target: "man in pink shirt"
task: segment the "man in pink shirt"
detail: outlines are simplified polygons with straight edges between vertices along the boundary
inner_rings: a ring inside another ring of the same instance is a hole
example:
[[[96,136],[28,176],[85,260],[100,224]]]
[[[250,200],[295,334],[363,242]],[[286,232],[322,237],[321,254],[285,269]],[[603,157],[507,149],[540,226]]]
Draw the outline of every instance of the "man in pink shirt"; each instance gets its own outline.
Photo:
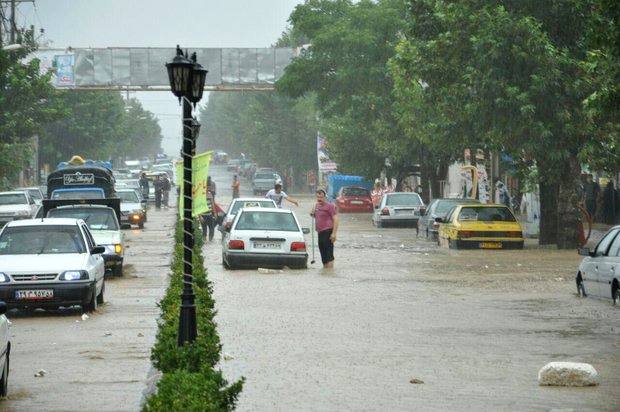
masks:
[[[318,244],[324,268],[333,268],[334,255],[333,253],[339,221],[335,206],[326,200],[326,192],[322,189],[317,189],[316,194],[317,202],[314,206],[311,215],[315,218],[316,228],[318,235]]]

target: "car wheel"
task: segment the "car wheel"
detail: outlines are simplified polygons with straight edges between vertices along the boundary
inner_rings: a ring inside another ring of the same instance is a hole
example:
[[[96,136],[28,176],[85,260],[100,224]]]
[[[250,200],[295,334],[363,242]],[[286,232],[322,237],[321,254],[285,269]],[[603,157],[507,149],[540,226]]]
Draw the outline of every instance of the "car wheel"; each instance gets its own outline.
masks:
[[[113,271],[113,275],[116,276],[123,276],[123,266],[122,264],[114,267]]]
[[[139,229],[144,229],[144,222],[140,222],[138,225]]]
[[[96,311],[98,307],[98,303],[96,291],[96,286],[94,286],[91,294],[91,298],[89,302],[84,305],[83,306],[84,311],[89,313],[96,312]]]
[[[425,235],[426,235],[426,239],[429,239],[429,232],[428,228],[426,228]]]
[[[8,394],[8,380],[9,374],[10,352],[10,345],[7,349],[7,351],[5,363],[0,380],[0,397],[6,397]]]
[[[104,293],[105,291],[105,280],[104,280],[101,291],[97,297],[97,304],[99,304],[100,305],[105,303]]]
[[[580,272],[577,276],[576,280],[577,294],[580,297],[587,297],[587,296],[583,282]]]
[[[612,296],[614,305],[620,305],[620,287],[615,281],[614,284],[612,286]]]

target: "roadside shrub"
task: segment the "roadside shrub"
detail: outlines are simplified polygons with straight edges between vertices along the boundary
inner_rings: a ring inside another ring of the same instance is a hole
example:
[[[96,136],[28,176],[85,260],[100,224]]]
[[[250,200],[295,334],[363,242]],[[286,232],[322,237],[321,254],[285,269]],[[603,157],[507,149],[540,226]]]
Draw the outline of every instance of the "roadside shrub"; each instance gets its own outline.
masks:
[[[177,226],[169,287],[159,304],[161,310],[156,341],[152,349],[151,358],[155,366],[163,375],[157,386],[158,392],[147,399],[143,409],[148,411],[169,410],[234,410],[238,396],[242,389],[243,379],[229,385],[220,372],[214,369],[220,358],[221,346],[214,319],[216,313],[212,296],[212,286],[208,280],[201,251],[202,241],[200,234],[196,232],[193,259],[193,286],[195,298],[198,337],[193,343],[178,347],[177,339],[181,298],[183,287],[183,270],[182,221]]]

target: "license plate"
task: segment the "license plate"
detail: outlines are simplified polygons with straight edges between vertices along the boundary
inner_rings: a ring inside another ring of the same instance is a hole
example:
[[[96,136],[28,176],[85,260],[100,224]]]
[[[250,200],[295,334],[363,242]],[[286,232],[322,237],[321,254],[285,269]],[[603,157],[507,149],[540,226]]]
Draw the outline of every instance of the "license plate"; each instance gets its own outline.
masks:
[[[351,201],[350,203],[354,205],[360,205],[364,203],[361,201]]]
[[[502,243],[500,242],[481,242],[479,246],[481,247],[479,248],[494,249],[501,249],[502,247]]]
[[[280,249],[281,247],[281,243],[275,242],[255,242],[254,244],[254,248],[257,249]]]
[[[21,300],[38,300],[53,299],[53,289],[47,289],[45,290],[20,290],[16,291],[16,299]]]

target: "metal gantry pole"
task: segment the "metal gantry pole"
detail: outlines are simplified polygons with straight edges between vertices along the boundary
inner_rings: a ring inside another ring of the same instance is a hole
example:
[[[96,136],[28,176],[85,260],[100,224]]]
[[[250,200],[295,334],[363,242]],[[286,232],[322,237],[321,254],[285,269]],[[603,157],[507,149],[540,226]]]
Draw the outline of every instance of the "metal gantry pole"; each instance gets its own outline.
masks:
[[[196,340],[197,332],[196,314],[195,303],[195,296],[193,290],[193,261],[194,231],[192,213],[192,157],[194,153],[194,148],[195,142],[192,124],[192,109],[191,104],[186,97],[182,98],[183,106],[183,147],[182,151],[183,163],[183,199],[184,203],[183,214],[183,246],[184,252],[183,291],[181,297],[181,303],[178,340],[178,345],[181,346],[187,342],[191,343]]]

